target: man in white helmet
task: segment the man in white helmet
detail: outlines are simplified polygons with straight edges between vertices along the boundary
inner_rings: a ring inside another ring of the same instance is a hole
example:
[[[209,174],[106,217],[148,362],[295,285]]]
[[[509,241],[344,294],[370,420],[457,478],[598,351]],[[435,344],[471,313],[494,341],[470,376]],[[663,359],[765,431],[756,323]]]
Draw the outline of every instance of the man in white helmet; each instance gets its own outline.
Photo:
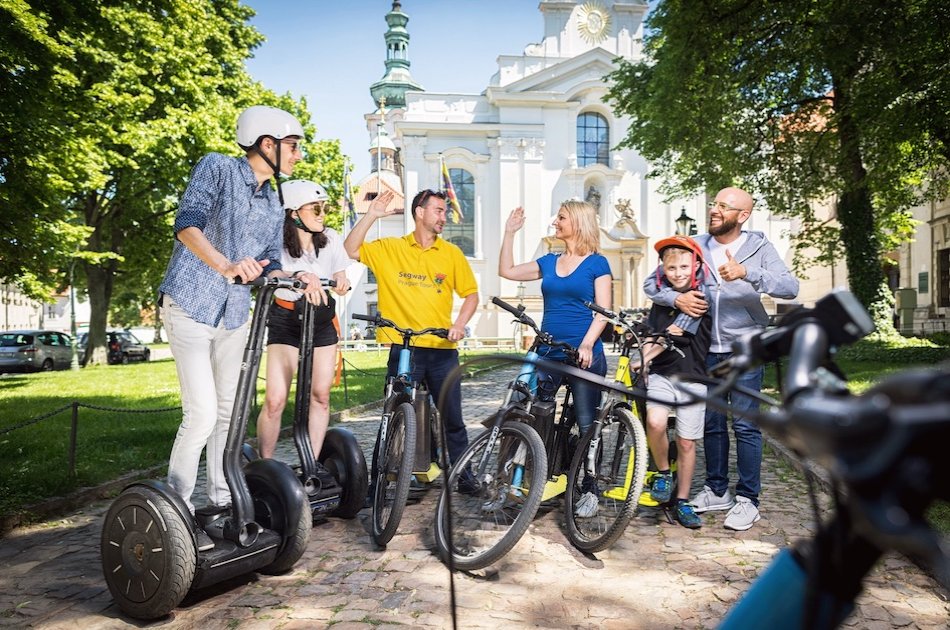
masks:
[[[207,447],[207,494],[211,504],[224,507],[232,501],[223,471],[223,457],[246,338],[251,301],[248,287],[229,283],[233,277],[247,282],[263,274],[287,276],[281,266],[283,211],[279,196],[279,175],[289,176],[302,156],[303,127],[293,115],[274,107],[254,106],[242,112],[237,123],[237,142],[246,155],[238,158],[215,153],[206,154],[194,167],[173,222],[176,239],[159,295],[160,311],[176,363],[181,390],[183,417],[169,459],[168,482],[194,513],[192,499],[201,453]],[[211,549],[214,543],[200,527],[196,527],[199,550]],[[321,291],[318,278],[307,273],[308,292]],[[278,179],[278,191],[269,184],[273,177]]]

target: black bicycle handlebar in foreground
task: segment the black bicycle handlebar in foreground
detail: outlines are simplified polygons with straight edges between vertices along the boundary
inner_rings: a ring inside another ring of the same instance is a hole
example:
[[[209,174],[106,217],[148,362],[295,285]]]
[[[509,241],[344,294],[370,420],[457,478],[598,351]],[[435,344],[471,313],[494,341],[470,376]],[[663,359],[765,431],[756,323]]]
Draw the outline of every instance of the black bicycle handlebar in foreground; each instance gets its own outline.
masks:
[[[356,314],[352,314],[352,319],[370,322],[376,327],[392,328],[401,334],[407,342],[410,337],[428,334],[443,338],[448,338],[449,330],[445,328],[430,327],[418,330],[400,327],[391,320],[385,318],[377,313],[376,315]]]

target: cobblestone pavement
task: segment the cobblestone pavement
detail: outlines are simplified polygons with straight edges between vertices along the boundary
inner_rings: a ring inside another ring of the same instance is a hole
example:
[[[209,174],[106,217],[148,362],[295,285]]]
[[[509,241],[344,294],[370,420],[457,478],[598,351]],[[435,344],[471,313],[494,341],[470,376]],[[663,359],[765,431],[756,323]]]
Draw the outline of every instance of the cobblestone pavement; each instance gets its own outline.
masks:
[[[307,552],[290,573],[282,576],[249,575],[190,595],[169,617],[149,625],[124,617],[113,602],[100,572],[99,533],[108,502],[98,502],[61,519],[12,531],[0,543],[0,626],[100,629],[157,626],[180,628],[312,628],[332,625],[334,629],[403,627],[442,628],[451,626],[448,572],[435,555],[431,521],[437,493],[431,489],[407,508],[399,531],[385,550],[375,549],[367,532],[368,509],[351,521],[332,519],[315,526]],[[811,532],[814,527],[803,477],[769,451],[763,462],[762,520],[747,532],[738,533],[723,529],[724,512],[703,515],[703,529],[692,531],[667,522],[655,512],[641,510],[617,545],[592,557],[577,552],[565,537],[560,507],[543,509],[519,544],[490,570],[455,577],[459,628],[537,627],[550,628],[713,628],[778,550]],[[937,584],[902,557],[889,556],[871,575],[846,628],[947,628],[950,611],[946,595]],[[462,387],[471,431],[499,403],[510,370],[468,379]],[[369,450],[378,423],[378,408],[342,421]],[[290,463],[296,455],[290,439],[281,442],[279,457]],[[820,505],[827,506],[828,497],[819,495]]]

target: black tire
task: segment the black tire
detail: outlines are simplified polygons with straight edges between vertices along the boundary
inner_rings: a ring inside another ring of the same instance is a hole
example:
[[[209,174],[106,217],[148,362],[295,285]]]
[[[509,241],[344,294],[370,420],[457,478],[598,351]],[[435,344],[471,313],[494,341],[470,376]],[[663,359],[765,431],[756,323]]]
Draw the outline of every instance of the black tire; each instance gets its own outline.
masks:
[[[254,495],[255,521],[269,529],[274,529],[285,536],[284,544],[275,559],[272,563],[258,570],[261,573],[269,575],[280,575],[290,570],[302,556],[308,545],[313,525],[312,517],[309,506],[309,502],[305,501],[303,506],[298,510],[299,515],[296,523],[290,525],[293,529],[288,532],[280,531],[279,525],[283,519],[283,515],[278,515],[278,511],[282,511],[284,507],[276,495],[272,493]]]
[[[607,548],[619,539],[634,514],[646,473],[648,458],[648,450],[644,428],[628,409],[618,405],[613,408],[602,426],[599,441],[594,449],[593,474],[588,477],[587,464],[591,449],[592,434],[585,435],[574,455],[569,472],[565,503],[565,515],[568,537],[574,546],[587,553],[594,553]],[[588,517],[577,516],[577,508],[588,492],[598,499],[596,514]]]
[[[126,353],[122,353],[121,358],[120,360],[121,364],[126,365],[130,363],[130,358],[128,354]]]
[[[324,441],[319,460],[332,474],[341,488],[340,504],[330,515],[340,518],[352,519],[362,510],[368,487],[368,472],[364,454],[353,434],[345,429],[335,427],[328,430]]]
[[[520,421],[504,420],[498,438],[490,443],[490,429],[476,437],[451,470],[436,509],[435,534],[436,544],[444,561],[451,551],[455,568],[465,571],[481,569],[503,557],[523,536],[540,506],[547,475],[547,459],[542,440],[534,429]],[[475,493],[459,493],[458,482],[462,470],[471,472],[477,481],[478,489]],[[451,516],[447,511],[446,494],[451,492]],[[448,540],[448,530],[450,526],[452,535],[451,550]],[[478,469],[484,455],[486,467]],[[514,480],[520,467],[521,481]],[[514,463],[516,457],[524,463]]]
[[[389,420],[384,448],[380,448],[381,433],[377,435],[376,460],[373,467],[373,488],[371,537],[378,546],[383,547],[392,539],[401,519],[408,497],[414,457],[416,437],[416,421],[414,409],[410,403],[402,403],[395,408]]]
[[[146,349],[143,355],[143,361],[148,362],[150,361],[150,349]]]
[[[55,368],[53,359],[47,358],[43,362],[40,368],[41,371],[51,371]]]
[[[146,487],[136,486],[126,490],[115,499],[105,517],[101,535],[101,562],[106,583],[116,603],[125,614],[138,619],[156,619],[169,614],[185,597],[194,579],[197,551],[190,528],[171,502],[162,494]]]

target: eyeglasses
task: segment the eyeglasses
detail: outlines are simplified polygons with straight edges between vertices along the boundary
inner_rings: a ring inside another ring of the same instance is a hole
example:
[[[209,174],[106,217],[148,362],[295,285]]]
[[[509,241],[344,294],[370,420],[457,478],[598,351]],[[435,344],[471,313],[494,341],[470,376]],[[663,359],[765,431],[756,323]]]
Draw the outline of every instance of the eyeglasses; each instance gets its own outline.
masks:
[[[305,210],[310,211],[317,215],[323,214],[327,213],[326,202],[312,202],[299,207],[297,212]]]
[[[714,201],[706,203],[706,205],[709,210],[719,210],[720,212],[731,211],[741,212],[742,209],[732,206],[720,201]]]
[[[301,141],[281,140],[281,144],[283,144],[291,149],[291,152],[295,153],[300,152],[302,155],[302,147],[303,145]]]

